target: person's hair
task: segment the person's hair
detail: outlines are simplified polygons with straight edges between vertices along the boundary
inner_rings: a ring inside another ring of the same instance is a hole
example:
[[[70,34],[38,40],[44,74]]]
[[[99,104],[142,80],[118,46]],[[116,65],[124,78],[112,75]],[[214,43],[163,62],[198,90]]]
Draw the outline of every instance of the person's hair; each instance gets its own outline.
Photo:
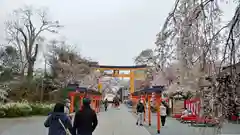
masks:
[[[64,101],[65,105],[67,103],[70,103],[70,101],[67,97]]]
[[[56,106],[55,104],[53,112],[64,112],[64,104],[62,103],[56,103]]]
[[[88,107],[90,106],[91,102],[92,101],[88,98],[84,98],[83,101],[83,106]]]
[[[187,110],[186,106],[184,109],[185,110]]]

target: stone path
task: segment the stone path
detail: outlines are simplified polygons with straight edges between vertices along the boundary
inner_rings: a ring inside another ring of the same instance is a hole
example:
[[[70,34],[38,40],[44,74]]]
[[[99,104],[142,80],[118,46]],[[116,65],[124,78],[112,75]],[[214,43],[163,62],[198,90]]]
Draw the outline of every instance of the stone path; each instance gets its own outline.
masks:
[[[128,112],[128,110],[123,104],[120,109],[111,108],[106,112],[102,112],[98,114],[99,124],[95,131],[92,135],[150,135],[150,134],[144,127],[136,126],[135,124],[136,120],[132,114]],[[44,127],[43,124],[46,117],[31,117],[29,118],[21,118],[17,120],[15,119],[0,119],[0,135],[47,135],[47,128]],[[2,129],[2,125],[6,125],[3,127]]]
[[[106,112],[102,112],[98,114],[99,124],[95,131],[92,135],[151,135],[149,134],[156,135],[156,114],[152,114],[152,125],[150,128],[146,123],[145,127],[135,126],[136,118],[133,114],[130,113],[131,109],[127,108],[125,105],[121,105],[121,108],[119,109],[109,107],[109,110]],[[0,119],[0,135],[47,135],[47,128],[44,127],[43,124],[46,117],[28,117],[30,118],[7,119]],[[211,135],[214,128],[206,128],[203,130],[198,128],[190,127],[186,124],[183,124],[171,118],[167,118],[166,127],[161,127],[161,135],[186,135],[199,134],[205,131],[205,135]],[[226,124],[223,129],[223,133],[235,135],[240,134],[240,125],[234,124]],[[202,130],[200,133],[199,130]]]
[[[170,117],[168,117],[166,122],[166,126],[165,127],[161,127],[161,135],[189,135],[198,134],[205,135],[209,135],[213,134],[214,128],[204,128],[192,127],[188,124],[184,124]],[[222,134],[229,135],[229,134],[234,135],[239,135],[240,133],[240,124],[235,124],[227,123],[229,124],[225,124],[222,130]],[[152,114],[152,125],[151,127],[147,126],[145,126],[146,128],[152,135],[156,135],[157,121],[157,116],[156,114]]]
[[[93,135],[150,135],[150,133],[143,127],[137,126],[135,125],[136,121],[135,117],[129,112],[128,113],[128,108],[124,107],[126,106],[121,104],[120,109],[111,108],[109,111],[101,113],[99,119],[99,125]]]
[[[16,119],[1,119],[0,121],[0,125],[2,125],[5,123],[2,122],[6,121],[10,121],[5,124],[5,129],[1,129],[1,131],[0,135],[47,135],[47,129],[44,127],[43,122],[45,121],[46,117],[31,117],[27,118],[19,118],[22,120],[14,124],[14,121],[16,121]]]
[[[165,127],[161,127],[160,134],[163,135],[191,135],[195,134],[208,135],[212,135],[214,130],[214,128],[202,128],[192,127],[188,124],[183,124],[176,120],[170,117],[168,117],[166,122],[166,126]],[[240,135],[240,124],[235,124],[227,123],[229,124],[225,124],[222,130],[222,134],[225,135]],[[146,119],[145,127],[152,135],[156,135],[157,131],[157,117],[156,113],[153,113],[151,116],[152,120],[151,118],[152,125],[150,126],[148,126],[148,120]],[[130,108],[128,108],[128,111],[130,112],[133,110]]]

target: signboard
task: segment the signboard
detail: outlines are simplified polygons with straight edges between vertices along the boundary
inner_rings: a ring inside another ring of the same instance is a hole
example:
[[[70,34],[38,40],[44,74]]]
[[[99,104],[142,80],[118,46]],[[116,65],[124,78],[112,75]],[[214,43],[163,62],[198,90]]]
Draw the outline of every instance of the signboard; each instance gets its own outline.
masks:
[[[113,70],[113,76],[115,76],[119,75],[119,70]]]
[[[113,70],[105,70],[104,72],[103,70],[103,75],[110,76],[112,76],[113,72]]]

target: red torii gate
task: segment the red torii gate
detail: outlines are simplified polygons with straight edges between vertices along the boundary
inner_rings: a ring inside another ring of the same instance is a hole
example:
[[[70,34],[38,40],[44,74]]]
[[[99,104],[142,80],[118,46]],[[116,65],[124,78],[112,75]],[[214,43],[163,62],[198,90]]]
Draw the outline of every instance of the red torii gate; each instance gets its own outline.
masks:
[[[92,100],[91,103],[91,105],[93,108],[97,113],[100,112],[100,104],[102,97],[101,95],[90,92],[84,92],[74,91],[70,91],[72,92],[68,92],[68,96],[70,97],[70,112],[71,114],[74,110],[74,102],[76,94],[78,97],[79,95],[80,101],[80,106],[79,110],[82,106],[82,104],[83,98],[88,97]]]
[[[161,92],[157,93],[148,91],[146,91],[142,90],[144,91],[139,91],[130,95],[130,99],[132,99],[132,101],[136,103],[139,99],[143,100],[145,107],[146,110],[146,98],[148,101],[148,109],[147,111],[145,110],[146,111],[144,112],[148,112],[148,123],[150,127],[151,125],[151,104],[150,102],[152,98],[153,98],[157,99],[155,100],[158,108],[157,109],[157,133],[160,133],[160,106],[162,101],[164,101],[168,102],[168,99],[166,98],[163,99],[161,96]],[[146,113],[144,113],[144,121],[146,121]],[[133,105],[133,109],[135,109],[134,107]],[[162,89],[161,87],[160,89]]]

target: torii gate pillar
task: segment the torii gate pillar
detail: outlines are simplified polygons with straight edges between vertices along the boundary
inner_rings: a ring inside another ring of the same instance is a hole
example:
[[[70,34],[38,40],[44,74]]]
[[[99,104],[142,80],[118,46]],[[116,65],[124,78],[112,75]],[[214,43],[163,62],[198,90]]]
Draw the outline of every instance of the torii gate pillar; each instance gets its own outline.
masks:
[[[134,85],[134,71],[132,70],[130,70],[130,93],[134,93],[135,90]]]

